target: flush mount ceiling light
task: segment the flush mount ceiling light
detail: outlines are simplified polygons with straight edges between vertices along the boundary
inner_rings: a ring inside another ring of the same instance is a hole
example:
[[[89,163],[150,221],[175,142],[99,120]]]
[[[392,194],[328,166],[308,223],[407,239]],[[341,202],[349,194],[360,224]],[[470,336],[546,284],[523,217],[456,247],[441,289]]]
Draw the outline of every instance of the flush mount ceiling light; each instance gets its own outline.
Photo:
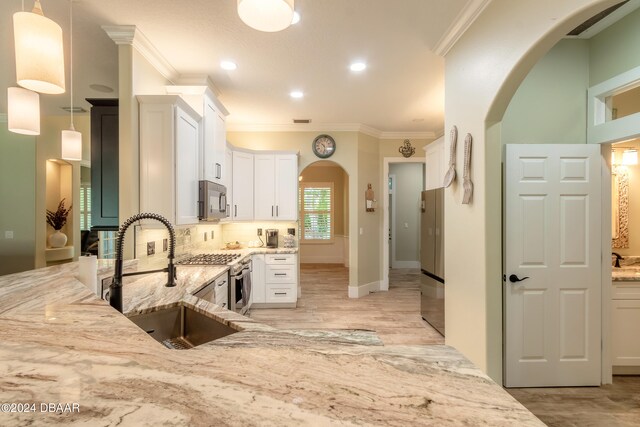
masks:
[[[230,71],[238,69],[237,68],[237,64],[232,61],[226,60],[222,61],[221,61],[220,65],[222,69]]]
[[[277,32],[285,29],[292,24],[294,16],[294,0],[237,0],[237,6],[238,14],[242,21],[249,26],[257,30],[265,32]]]
[[[39,95],[38,93],[22,88],[16,87],[9,87],[7,91],[8,93],[8,111],[7,116],[8,130],[15,133],[27,135],[40,135],[40,118]]]
[[[71,121],[69,130],[63,130],[61,134],[61,157],[66,160],[73,161],[78,161],[82,160],[82,134],[74,129],[73,114],[74,110],[73,103],[73,23],[72,6],[73,0],[70,0],[69,4],[70,24],[70,47],[69,51],[70,59],[70,115]]]
[[[350,70],[354,72],[359,72],[364,71],[367,67],[365,63],[363,62],[355,62],[350,65]]]
[[[296,99],[298,99],[303,98],[304,94],[302,91],[294,91],[290,92],[290,97]]]
[[[27,89],[46,94],[59,94],[65,92],[64,58],[62,36],[62,31],[59,25],[44,16],[41,7],[40,0],[35,0],[33,12],[18,12],[13,15],[17,83]]]

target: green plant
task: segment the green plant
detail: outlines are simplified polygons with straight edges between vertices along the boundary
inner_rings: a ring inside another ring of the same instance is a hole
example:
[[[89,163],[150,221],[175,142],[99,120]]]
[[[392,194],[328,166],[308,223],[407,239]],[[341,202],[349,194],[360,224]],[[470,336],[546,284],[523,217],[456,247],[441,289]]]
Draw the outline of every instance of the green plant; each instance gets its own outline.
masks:
[[[63,198],[60,202],[56,211],[46,210],[46,219],[47,223],[57,231],[61,229],[66,224],[68,215],[72,209],[72,205],[70,205],[68,209],[65,209],[64,204],[65,199]]]

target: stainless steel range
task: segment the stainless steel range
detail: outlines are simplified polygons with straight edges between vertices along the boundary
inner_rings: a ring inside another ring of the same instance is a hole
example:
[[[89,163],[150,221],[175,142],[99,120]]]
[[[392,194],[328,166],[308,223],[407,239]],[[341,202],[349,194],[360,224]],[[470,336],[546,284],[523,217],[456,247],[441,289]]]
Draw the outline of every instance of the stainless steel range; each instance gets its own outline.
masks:
[[[208,284],[201,290],[194,295],[198,297],[215,303],[223,307],[228,307],[230,311],[235,311],[241,314],[245,314],[248,310],[250,306],[251,282],[251,263],[250,256],[237,262],[243,255],[236,253],[210,253],[195,255],[181,260],[175,263],[182,266],[223,265],[229,265],[230,267],[228,274],[223,280],[219,277]],[[223,304],[220,299],[223,294],[227,304]],[[226,292],[220,290],[223,285]]]

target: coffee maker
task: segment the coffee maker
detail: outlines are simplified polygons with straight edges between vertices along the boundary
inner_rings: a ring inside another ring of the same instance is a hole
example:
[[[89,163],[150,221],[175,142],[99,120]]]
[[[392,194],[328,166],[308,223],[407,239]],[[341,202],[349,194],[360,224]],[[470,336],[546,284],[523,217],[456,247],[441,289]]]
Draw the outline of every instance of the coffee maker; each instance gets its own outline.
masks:
[[[266,234],[266,247],[269,248],[278,248],[278,230],[276,229],[267,229],[265,230]]]

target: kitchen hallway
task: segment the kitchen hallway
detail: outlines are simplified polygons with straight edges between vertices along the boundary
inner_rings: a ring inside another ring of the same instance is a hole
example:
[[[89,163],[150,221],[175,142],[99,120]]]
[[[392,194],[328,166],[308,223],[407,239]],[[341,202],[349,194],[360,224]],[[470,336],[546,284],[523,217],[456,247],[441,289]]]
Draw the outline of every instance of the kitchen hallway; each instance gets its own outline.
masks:
[[[368,329],[376,332],[385,345],[411,345],[444,344],[444,338],[420,317],[420,290],[419,286],[422,275],[418,269],[391,269],[389,277],[389,291],[374,293],[356,299],[348,298],[348,269],[339,264],[301,264],[300,269],[301,294],[295,309],[265,309],[253,310],[249,313],[251,318],[274,327],[284,329]]]

